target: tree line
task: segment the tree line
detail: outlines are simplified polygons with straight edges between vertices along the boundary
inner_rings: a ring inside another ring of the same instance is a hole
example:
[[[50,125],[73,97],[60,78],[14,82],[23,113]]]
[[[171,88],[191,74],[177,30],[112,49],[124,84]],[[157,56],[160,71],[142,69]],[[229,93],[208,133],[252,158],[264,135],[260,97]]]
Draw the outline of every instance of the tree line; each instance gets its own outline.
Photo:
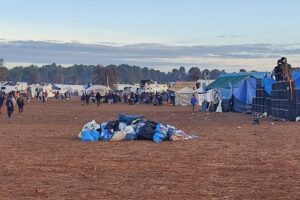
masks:
[[[19,81],[31,83],[49,83],[72,84],[86,84],[88,83],[106,85],[108,82],[110,86],[116,83],[138,83],[142,80],[152,80],[161,83],[165,83],[179,81],[195,81],[199,79],[215,79],[221,74],[226,72],[224,70],[212,69],[214,70],[204,69],[201,71],[199,67],[193,67],[188,70],[184,67],[176,68],[168,72],[164,72],[150,68],[144,67],[134,66],[123,64],[118,66],[114,65],[103,66],[101,65],[79,65],[75,64],[68,67],[63,67],[55,63],[48,65],[43,65],[41,68],[35,65],[31,65],[26,67],[18,66],[11,69],[6,68],[3,64],[3,60],[0,60],[0,81],[8,81],[17,82]]]

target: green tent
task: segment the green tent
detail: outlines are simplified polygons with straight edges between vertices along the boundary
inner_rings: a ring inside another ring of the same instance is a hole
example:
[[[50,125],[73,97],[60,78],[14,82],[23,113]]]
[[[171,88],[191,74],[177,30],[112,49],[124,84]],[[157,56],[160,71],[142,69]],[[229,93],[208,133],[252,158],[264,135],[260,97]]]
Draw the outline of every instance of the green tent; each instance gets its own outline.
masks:
[[[219,88],[230,89],[230,85],[233,86],[234,86],[239,83],[243,80],[249,77],[249,75],[237,75],[235,76],[230,76],[220,77],[216,80],[207,86],[206,89],[208,90],[216,88]]]

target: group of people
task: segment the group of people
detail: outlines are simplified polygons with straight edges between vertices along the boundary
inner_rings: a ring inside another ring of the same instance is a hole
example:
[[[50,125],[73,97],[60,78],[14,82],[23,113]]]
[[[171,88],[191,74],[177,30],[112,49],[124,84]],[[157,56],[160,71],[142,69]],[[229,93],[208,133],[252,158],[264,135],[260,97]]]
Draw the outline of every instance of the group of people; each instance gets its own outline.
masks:
[[[9,119],[10,118],[14,111],[15,106],[16,106],[17,104],[19,113],[22,113],[25,105],[25,102],[21,94],[20,93],[12,92],[10,92],[7,96],[4,92],[0,92],[0,114],[2,114],[4,105],[5,105],[7,109],[7,114]]]
[[[131,105],[138,104],[152,104],[156,106],[161,106],[171,104],[175,106],[175,94],[173,93],[161,92],[152,93],[154,92],[135,92],[137,93],[131,92],[114,92],[110,91],[109,93],[105,95],[101,95],[99,92],[95,93],[85,93],[81,95],[81,104],[84,105],[88,105],[91,101],[95,103],[97,103],[98,107],[102,102],[110,104],[123,103]]]

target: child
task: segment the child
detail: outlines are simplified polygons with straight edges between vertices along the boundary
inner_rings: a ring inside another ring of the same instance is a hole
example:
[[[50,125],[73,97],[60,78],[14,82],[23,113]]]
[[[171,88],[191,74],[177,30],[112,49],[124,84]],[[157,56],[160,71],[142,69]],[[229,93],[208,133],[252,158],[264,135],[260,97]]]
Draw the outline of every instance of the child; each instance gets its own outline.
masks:
[[[192,110],[194,111],[195,110],[195,106],[197,102],[197,100],[194,94],[193,95],[191,99]]]

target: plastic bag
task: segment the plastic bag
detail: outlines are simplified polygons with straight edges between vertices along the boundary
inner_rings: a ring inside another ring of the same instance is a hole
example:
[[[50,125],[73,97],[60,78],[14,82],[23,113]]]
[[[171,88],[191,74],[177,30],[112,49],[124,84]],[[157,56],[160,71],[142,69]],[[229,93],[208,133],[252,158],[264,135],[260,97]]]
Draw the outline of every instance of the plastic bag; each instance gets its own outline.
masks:
[[[128,115],[120,113],[119,116],[119,121],[127,124],[131,124],[131,122],[138,119],[142,119],[144,117],[140,115]]]
[[[124,131],[118,131],[114,133],[111,139],[111,141],[119,141],[124,140],[125,136],[126,136],[126,132]]]
[[[83,130],[81,134],[81,141],[98,141],[100,138],[100,133],[98,131],[94,130]]]
[[[137,139],[140,140],[153,140],[153,136],[155,131],[155,128],[157,124],[156,122],[148,121],[146,121],[144,126],[140,127],[137,134]]]
[[[104,128],[101,132],[100,136],[100,140],[109,141],[110,141],[113,135],[111,132],[105,129]]]
[[[85,124],[83,127],[82,131],[78,134],[78,138],[81,139],[82,137],[82,132],[88,130],[86,131],[96,130],[100,129],[100,125],[95,122],[97,121],[93,120],[90,122]]]
[[[167,140],[167,128],[164,126],[160,124],[159,123],[156,127],[155,132],[153,136],[153,141],[157,143],[162,141]]]

